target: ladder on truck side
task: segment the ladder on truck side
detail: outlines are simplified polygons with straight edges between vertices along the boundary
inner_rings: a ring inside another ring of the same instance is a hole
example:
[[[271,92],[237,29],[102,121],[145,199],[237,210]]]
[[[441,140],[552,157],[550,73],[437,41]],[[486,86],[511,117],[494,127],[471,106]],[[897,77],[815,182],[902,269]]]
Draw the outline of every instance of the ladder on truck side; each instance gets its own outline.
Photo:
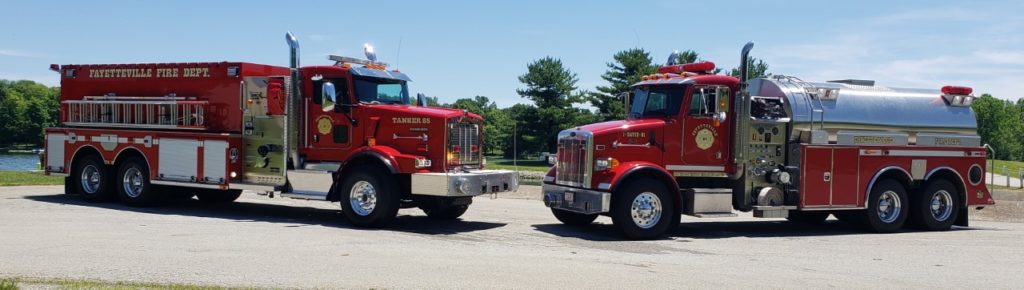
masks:
[[[190,97],[181,97],[170,95],[159,97],[99,96],[87,96],[80,100],[69,100],[61,102],[66,106],[67,114],[65,125],[69,126],[90,127],[110,127],[160,129],[178,129],[201,130],[206,129],[204,114],[210,102]]]

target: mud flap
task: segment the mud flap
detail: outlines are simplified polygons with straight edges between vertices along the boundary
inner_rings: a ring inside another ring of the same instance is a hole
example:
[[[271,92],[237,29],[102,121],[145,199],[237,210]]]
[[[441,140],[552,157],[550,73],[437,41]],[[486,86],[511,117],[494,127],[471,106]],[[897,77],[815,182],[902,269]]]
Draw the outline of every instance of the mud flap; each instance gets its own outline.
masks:
[[[73,184],[73,180],[70,175],[65,177],[64,178],[64,193],[67,194],[73,194],[78,193],[74,191]]]

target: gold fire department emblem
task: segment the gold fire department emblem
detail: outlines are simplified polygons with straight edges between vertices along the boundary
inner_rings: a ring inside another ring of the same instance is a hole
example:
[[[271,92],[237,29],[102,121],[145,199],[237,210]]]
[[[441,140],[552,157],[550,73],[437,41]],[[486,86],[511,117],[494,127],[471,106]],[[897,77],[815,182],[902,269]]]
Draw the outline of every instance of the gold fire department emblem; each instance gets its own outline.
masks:
[[[706,128],[702,128],[696,132],[695,137],[696,145],[699,149],[704,150],[708,149],[713,145],[714,141],[714,134],[711,130]]]
[[[330,117],[325,115],[326,116],[322,116],[317,119],[317,129],[320,134],[325,135],[329,134],[331,132],[333,125],[333,121]]]

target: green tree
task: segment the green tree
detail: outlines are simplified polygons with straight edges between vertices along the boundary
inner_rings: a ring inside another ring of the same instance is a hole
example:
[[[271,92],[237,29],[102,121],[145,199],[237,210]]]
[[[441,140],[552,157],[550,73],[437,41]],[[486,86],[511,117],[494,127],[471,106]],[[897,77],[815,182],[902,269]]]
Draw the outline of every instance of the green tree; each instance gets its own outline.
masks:
[[[748,59],[748,79],[761,78],[771,76],[771,73],[768,72],[769,67],[767,63],[762,60],[752,57]],[[739,66],[735,68],[731,69],[729,75],[736,77],[740,77],[740,71]]]
[[[498,108],[496,103],[484,96],[476,96],[473,98],[467,98],[459,99],[447,106],[454,108],[463,109],[481,116],[484,120],[484,138],[483,149],[485,154],[503,154],[506,148],[510,147],[511,140],[512,120],[506,111]]]
[[[1022,119],[1022,112],[1019,108],[1020,100],[1016,103],[999,99],[988,94],[984,94],[972,103],[972,108],[976,115],[978,131],[983,143],[991,144],[996,150],[995,158],[1007,160],[1022,160],[1024,148],[1021,144],[1021,138],[1024,134],[1024,119]]]
[[[606,86],[597,86],[597,92],[587,94],[587,98],[593,107],[597,109],[597,114],[601,120],[610,120],[619,119],[624,116],[626,109],[622,95],[631,91],[629,86],[640,81],[642,76],[657,72],[657,67],[653,62],[649,52],[639,48],[618,51],[613,57],[613,62],[607,63],[608,70],[601,77],[610,84]]]
[[[45,128],[57,125],[59,110],[59,89],[50,87],[30,81],[14,81],[0,80],[0,147],[15,144],[29,144],[37,146],[42,145]]]
[[[565,68],[560,60],[552,57],[546,57],[530,63],[527,67],[527,73],[519,77],[519,81],[526,86],[522,89],[516,89],[519,95],[534,102],[537,113],[537,119],[530,119],[531,123],[527,128],[532,136],[540,139],[540,150],[549,151],[554,151],[558,132],[587,120],[592,120],[592,115],[588,110],[573,107],[584,102],[583,94],[575,92],[576,88],[577,76],[567,68]]]

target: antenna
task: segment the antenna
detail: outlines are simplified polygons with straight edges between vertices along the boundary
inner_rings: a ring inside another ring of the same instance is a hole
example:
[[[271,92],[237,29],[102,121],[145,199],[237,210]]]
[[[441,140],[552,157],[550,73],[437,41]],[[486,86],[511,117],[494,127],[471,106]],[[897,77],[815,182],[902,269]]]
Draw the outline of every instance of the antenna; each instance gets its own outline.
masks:
[[[399,69],[400,59],[400,55],[402,42],[402,38],[401,35],[399,39],[398,46],[396,56],[395,66],[395,70],[397,70]]]
[[[637,44],[637,47],[641,47],[640,42],[639,34],[638,33],[637,29],[634,28],[634,33],[636,40]]]

